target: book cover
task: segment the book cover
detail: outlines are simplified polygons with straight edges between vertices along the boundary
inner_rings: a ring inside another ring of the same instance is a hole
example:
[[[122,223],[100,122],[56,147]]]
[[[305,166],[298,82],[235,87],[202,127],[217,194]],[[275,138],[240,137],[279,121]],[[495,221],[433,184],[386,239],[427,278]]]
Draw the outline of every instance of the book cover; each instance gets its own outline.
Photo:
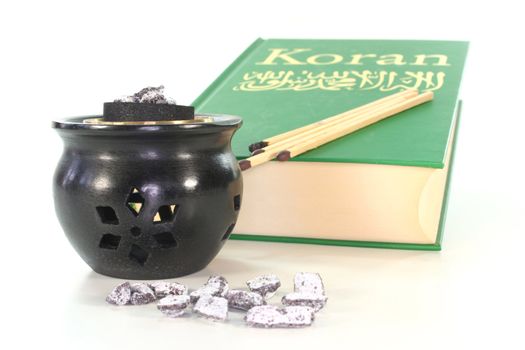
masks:
[[[459,87],[468,46],[467,42],[439,41],[356,40],[330,40],[258,39],[214,82],[193,102],[198,112],[232,114],[242,116],[245,122],[232,141],[233,150],[239,160],[249,156],[248,145],[259,140],[305,125],[408,88],[435,92],[434,101],[387,119],[296,157],[291,161],[321,163],[327,162],[389,165],[443,169],[455,129]],[[293,237],[258,234],[233,234],[232,238],[366,246],[424,249],[440,249],[441,225],[435,242],[427,244],[415,244],[408,242],[374,242],[314,237]],[[441,223],[445,218],[446,194],[442,204]]]

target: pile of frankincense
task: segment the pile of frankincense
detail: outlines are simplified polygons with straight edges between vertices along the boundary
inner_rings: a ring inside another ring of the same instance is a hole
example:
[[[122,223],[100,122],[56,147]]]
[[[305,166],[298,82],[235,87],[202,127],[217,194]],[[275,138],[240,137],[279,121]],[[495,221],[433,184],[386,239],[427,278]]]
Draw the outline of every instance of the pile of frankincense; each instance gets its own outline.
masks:
[[[140,305],[147,304],[157,301],[157,309],[167,316],[174,318],[184,315],[190,306],[197,315],[216,321],[224,321],[228,319],[228,312],[229,308],[248,311],[244,319],[249,326],[269,328],[296,328],[312,325],[315,313],[325,306],[327,299],[321,277],[318,273],[300,272],[294,276],[294,291],[283,296],[281,300],[281,306],[267,304],[267,300],[273,296],[281,285],[279,278],[272,274],[258,276],[246,282],[249,290],[231,289],[226,279],[221,276],[211,276],[203,286],[189,293],[186,285],[176,282],[158,281],[150,283],[124,282],[113,289],[106,299],[108,303],[116,305]]]

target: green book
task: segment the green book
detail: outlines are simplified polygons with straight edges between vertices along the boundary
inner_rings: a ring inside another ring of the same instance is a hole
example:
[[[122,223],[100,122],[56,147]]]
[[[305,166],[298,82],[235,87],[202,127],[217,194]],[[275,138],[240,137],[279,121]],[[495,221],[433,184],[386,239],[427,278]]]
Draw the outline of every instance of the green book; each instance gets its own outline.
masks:
[[[250,157],[249,144],[320,120],[406,89],[434,92],[434,100],[367,127],[284,162],[273,161],[243,172],[244,192],[241,213],[232,238],[236,239],[432,250],[440,249],[446,209],[446,201],[459,116],[458,92],[468,47],[468,42],[446,41],[258,39],[227,68],[194,102],[197,112],[240,115],[245,122],[232,141],[233,150],[239,159]]]

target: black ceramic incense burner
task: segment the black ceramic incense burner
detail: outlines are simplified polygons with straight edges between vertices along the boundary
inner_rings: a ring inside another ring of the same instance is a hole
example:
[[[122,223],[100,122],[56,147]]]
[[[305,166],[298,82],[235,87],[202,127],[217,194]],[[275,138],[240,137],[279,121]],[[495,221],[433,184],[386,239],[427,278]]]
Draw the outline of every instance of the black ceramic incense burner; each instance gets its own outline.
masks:
[[[127,118],[123,121],[107,120],[103,117],[82,117],[53,122],[53,126],[64,141],[64,151],[54,175],[54,199],[58,218],[70,242],[87,264],[98,273],[126,279],[158,279],[182,276],[202,269],[215,257],[233,230],[241,206],[242,194],[242,181],[240,169],[230,147],[231,136],[242,125],[239,117],[219,115],[199,115],[191,119],[177,120],[140,120]]]

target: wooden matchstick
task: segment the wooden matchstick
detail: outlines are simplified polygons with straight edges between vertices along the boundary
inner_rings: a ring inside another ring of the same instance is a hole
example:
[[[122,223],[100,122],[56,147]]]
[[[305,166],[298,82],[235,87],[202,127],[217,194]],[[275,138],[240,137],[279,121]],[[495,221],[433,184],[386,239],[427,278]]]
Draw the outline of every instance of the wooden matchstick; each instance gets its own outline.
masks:
[[[291,137],[313,129],[326,124],[334,122],[347,117],[347,116],[356,114],[390,101],[403,97],[411,97],[417,95],[417,90],[413,89],[409,89],[393,94],[356,108],[333,116],[311,124],[282,133],[252,144],[249,147],[250,153]]]
[[[303,153],[318,147],[360,129],[384,119],[421,104],[429,101],[433,99],[433,92],[429,91],[399,103],[394,106],[367,113],[356,120],[352,120],[332,127],[316,134],[300,143],[278,153],[277,158],[280,161],[286,161]]]
[[[282,139],[263,148],[258,149],[252,152],[252,155],[256,155],[265,152],[280,151],[295,144],[299,141],[336,124],[348,121],[357,118],[367,112],[381,108],[387,107],[403,101],[411,97],[417,96],[418,92],[417,90],[405,90],[405,91],[380,99],[354,109],[344,112],[332,117],[327,118],[323,120],[285,133],[291,135],[291,137]],[[303,132],[297,132],[297,130],[306,130]]]
[[[243,171],[256,166],[267,162],[275,158],[277,153],[277,159],[281,161],[285,161],[305,152],[362,128],[403,111],[414,107],[425,102],[432,100],[433,96],[433,92],[427,92],[422,94],[391,105],[386,105],[371,109],[355,118],[352,118],[343,122],[334,124],[330,127],[296,140],[295,144],[283,149],[279,152],[265,152],[250,157],[239,162],[239,166]]]

